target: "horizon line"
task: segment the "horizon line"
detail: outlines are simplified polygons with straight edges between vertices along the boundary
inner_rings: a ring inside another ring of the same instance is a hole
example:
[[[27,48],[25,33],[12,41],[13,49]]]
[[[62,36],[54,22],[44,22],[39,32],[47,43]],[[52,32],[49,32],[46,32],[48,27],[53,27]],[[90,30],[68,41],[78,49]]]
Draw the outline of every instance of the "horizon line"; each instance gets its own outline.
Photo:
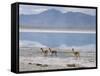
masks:
[[[71,30],[66,30],[68,31],[64,30],[53,30],[49,29],[51,30],[41,29],[19,29],[19,32],[31,32],[44,33],[85,33],[90,34],[88,33],[95,34],[97,32],[95,31],[91,31],[83,30],[85,31],[77,30],[73,30],[75,31]]]

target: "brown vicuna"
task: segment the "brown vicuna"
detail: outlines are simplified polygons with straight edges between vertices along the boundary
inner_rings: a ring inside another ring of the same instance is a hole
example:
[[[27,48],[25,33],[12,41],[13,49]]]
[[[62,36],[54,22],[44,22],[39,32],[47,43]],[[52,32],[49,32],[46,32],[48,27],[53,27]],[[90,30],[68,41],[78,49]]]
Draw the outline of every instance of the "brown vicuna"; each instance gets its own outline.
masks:
[[[72,51],[75,57],[78,58],[80,57],[80,52],[76,51],[75,52],[73,47],[72,50]]]
[[[56,50],[52,50],[50,47],[49,49],[52,57],[53,55],[57,56],[57,51]]]
[[[44,50],[43,48],[39,48],[41,49],[43,54],[45,55],[43,56],[47,56],[48,54],[48,50],[46,49]]]

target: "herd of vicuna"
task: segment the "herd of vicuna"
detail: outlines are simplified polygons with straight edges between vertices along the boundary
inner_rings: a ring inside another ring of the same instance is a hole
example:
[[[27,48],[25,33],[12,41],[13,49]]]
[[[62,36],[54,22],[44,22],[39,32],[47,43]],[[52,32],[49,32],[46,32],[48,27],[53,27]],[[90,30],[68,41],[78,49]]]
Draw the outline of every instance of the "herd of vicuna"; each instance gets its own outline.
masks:
[[[56,50],[49,48],[45,49],[47,48],[40,48],[40,49],[42,52],[44,56],[48,56],[49,52],[51,55],[52,56],[54,56],[52,55],[57,56],[57,50]],[[71,49],[73,54],[76,58],[79,58],[80,56],[80,52],[79,51],[75,51],[74,48]]]

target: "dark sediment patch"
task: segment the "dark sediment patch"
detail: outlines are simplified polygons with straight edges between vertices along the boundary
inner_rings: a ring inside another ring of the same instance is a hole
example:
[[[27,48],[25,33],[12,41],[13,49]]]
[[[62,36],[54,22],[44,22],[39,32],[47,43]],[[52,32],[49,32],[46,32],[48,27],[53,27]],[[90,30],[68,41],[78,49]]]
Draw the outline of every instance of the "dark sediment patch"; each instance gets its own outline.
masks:
[[[67,67],[76,67],[76,64],[67,64]]]
[[[34,65],[42,67],[48,67],[48,65],[47,64],[43,64],[35,63],[27,63],[30,65]]]

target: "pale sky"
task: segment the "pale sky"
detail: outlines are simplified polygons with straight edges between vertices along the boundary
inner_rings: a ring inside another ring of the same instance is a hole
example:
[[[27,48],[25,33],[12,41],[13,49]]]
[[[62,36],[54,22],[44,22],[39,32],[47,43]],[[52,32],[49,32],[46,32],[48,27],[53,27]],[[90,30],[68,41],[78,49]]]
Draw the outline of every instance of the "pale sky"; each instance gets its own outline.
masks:
[[[79,8],[65,7],[61,7],[47,6],[41,6],[37,5],[39,6],[33,5],[20,5],[19,10],[19,14],[38,14],[43,12],[49,9],[54,9],[58,10],[63,13],[66,13],[70,11],[71,12],[80,12],[86,14],[95,16],[94,15],[96,14],[96,10],[95,9],[83,8]]]

